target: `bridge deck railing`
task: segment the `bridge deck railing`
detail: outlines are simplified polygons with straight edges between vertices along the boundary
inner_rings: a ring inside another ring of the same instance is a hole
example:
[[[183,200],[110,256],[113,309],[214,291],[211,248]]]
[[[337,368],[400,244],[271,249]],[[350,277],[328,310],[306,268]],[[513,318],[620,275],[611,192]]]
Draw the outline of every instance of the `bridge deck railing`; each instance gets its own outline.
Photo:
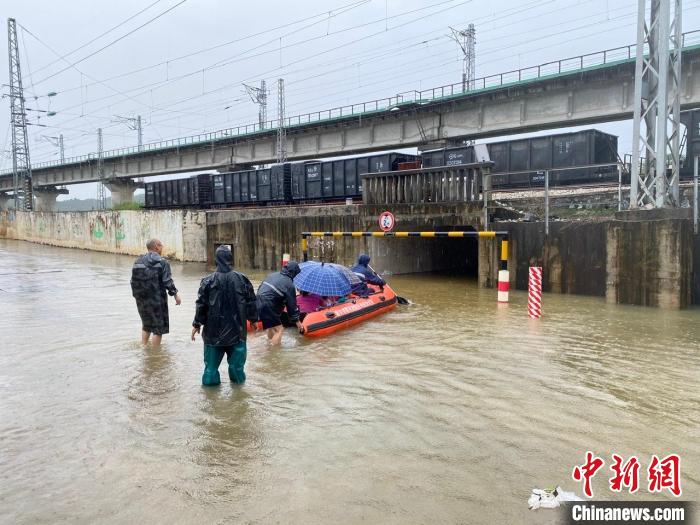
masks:
[[[636,56],[636,44],[629,45],[577,56],[487,76],[475,80],[467,85],[460,82],[417,91],[408,91],[384,98],[289,117],[285,119],[284,126],[290,128],[316,123],[321,123],[354,116],[370,116],[374,113],[402,109],[415,105],[478,93],[484,90],[495,89],[519,83],[546,79],[566,74],[634,61]],[[122,157],[128,155],[164,150],[197,144],[212,145],[217,141],[269,132],[278,128],[278,121],[271,120],[262,124],[255,123],[202,134],[150,143],[139,146],[109,150],[103,152],[103,159]],[[96,153],[66,159],[49,161],[32,164],[33,169],[93,161],[98,158]],[[682,46],[684,50],[700,46],[700,30],[683,33]],[[8,170],[0,174],[4,175],[12,172]]]
[[[362,174],[363,204],[409,204],[432,203],[474,203],[482,201],[483,175],[488,172],[493,165],[492,161],[451,166],[443,166],[387,172]]]

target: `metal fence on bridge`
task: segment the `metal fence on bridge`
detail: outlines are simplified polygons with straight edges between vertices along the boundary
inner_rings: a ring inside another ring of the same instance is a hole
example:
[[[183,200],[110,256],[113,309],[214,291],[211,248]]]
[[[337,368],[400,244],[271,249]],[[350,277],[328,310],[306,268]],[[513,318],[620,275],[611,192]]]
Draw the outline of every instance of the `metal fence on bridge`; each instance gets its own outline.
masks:
[[[488,172],[493,165],[492,161],[451,166],[443,166],[387,172],[362,174],[362,192],[364,204],[399,204],[406,203],[410,204],[427,203],[467,203],[478,202],[482,200],[482,183],[484,174]]]

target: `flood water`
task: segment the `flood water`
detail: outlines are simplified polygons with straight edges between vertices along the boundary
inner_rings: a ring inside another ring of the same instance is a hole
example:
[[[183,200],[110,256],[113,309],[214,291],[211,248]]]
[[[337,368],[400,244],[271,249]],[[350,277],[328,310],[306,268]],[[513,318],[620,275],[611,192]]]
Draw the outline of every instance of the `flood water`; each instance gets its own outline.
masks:
[[[592,449],[607,462],[593,484],[598,499],[669,499],[668,491],[652,497],[645,488],[649,455],[681,454],[683,499],[697,500],[700,493],[700,309],[677,312],[609,305],[599,298],[545,295],[542,320],[527,319],[525,293],[512,291],[510,305],[498,307],[494,290],[482,290],[465,277],[397,276],[390,279],[396,291],[415,303],[326,339],[306,340],[289,329],[280,348],[269,349],[260,334],[248,339],[247,383],[242,387],[229,385],[223,364],[221,387],[201,388],[202,343],[189,341],[195,293],[206,268],[201,264],[172,263],[174,278],[183,298],[183,306],[171,306],[171,331],[158,351],[139,346],[140,323],[128,285],[134,258],[0,240],[0,306],[4,327],[0,356],[0,520],[5,523],[138,523],[554,523],[559,515],[553,510],[529,511],[526,502],[532,488],[558,485],[581,494],[582,486],[571,479],[571,470]],[[610,453],[641,458],[641,490],[634,496],[613,494],[608,487]],[[261,272],[248,273],[257,287]]]

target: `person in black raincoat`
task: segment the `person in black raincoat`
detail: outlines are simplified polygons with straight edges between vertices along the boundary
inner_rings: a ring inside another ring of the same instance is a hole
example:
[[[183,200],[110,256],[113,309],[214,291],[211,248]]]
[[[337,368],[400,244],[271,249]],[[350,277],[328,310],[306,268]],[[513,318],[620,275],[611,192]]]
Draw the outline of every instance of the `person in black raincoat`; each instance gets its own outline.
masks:
[[[351,268],[351,271],[361,278],[361,282],[353,286],[353,287],[351,292],[364,298],[372,292],[367,285],[367,283],[376,285],[382,287],[387,283],[369,267],[370,256],[366,254],[360,254],[357,261],[357,264]]]
[[[226,246],[219,246],[215,253],[216,271],[202,279],[198,294],[192,332],[192,341],[203,325],[204,357],[205,369],[202,378],[202,384],[208,386],[220,384],[220,375],[218,369],[225,353],[227,357],[229,378],[233,383],[242,384],[246,378],[244,370],[247,354],[246,338],[247,334],[247,320],[254,324],[258,319],[255,293],[252,285],[246,276],[231,269],[233,258],[230,248]]]
[[[132,294],[136,301],[137,307],[142,323],[142,344],[147,344],[152,333],[153,335],[152,342],[154,347],[159,347],[163,335],[169,333],[169,317],[167,295],[174,296],[176,305],[181,305],[181,298],[173,281],[170,263],[161,257],[163,245],[158,239],[150,239],[146,244],[148,251],[145,255],[140,256],[133,265],[131,281]]]
[[[259,286],[257,296],[258,313],[264,329],[266,329],[269,342],[273,345],[280,344],[283,332],[282,313],[285,308],[290,322],[295,323],[301,333],[304,329],[299,319],[299,311],[296,300],[296,289],[292,279],[302,271],[296,261],[291,261],[279,272],[270,273]]]

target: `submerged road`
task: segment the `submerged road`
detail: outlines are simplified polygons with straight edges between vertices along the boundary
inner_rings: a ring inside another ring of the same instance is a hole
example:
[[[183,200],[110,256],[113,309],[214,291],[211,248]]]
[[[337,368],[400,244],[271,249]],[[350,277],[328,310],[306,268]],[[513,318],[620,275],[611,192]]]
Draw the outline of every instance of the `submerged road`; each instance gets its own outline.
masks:
[[[194,297],[204,266],[173,263],[174,279],[183,296],[183,307],[171,306],[171,331],[160,351],[139,346],[139,321],[129,288],[131,257],[0,240],[0,307],[4,328],[0,353],[0,523],[109,522],[242,523],[555,523],[559,515],[551,510],[528,511],[526,501],[532,488],[558,485],[581,494],[581,484],[571,481],[571,471],[590,449],[606,460],[606,468],[592,482],[597,499],[670,499],[668,492],[653,497],[645,490],[649,455],[681,454],[683,499],[697,500],[700,495],[700,310],[674,312],[613,305],[596,298],[545,294],[543,319],[534,323],[525,316],[526,295],[512,292],[509,306],[498,307],[494,290],[482,290],[464,277],[400,276],[390,279],[398,292],[416,303],[348,331],[314,342],[288,331],[280,348],[270,350],[260,335],[249,339],[248,382],[242,387],[201,388],[201,341],[189,342]],[[641,491],[635,495],[616,495],[608,489],[610,453],[641,458]],[[256,287],[262,275],[250,273]]]

